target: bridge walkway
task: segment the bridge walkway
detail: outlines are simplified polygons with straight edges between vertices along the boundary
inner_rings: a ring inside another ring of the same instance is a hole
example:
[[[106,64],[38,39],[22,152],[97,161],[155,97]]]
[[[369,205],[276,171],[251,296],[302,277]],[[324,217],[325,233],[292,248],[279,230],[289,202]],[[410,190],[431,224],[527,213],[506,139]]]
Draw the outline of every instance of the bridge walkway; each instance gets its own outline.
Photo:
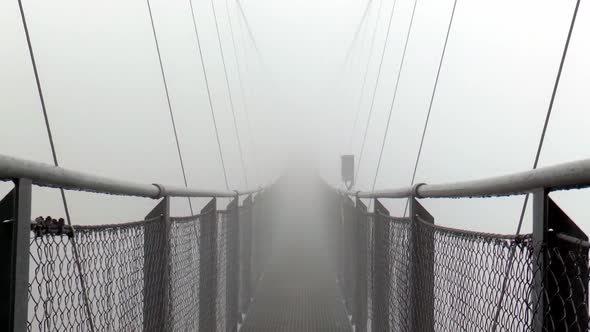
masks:
[[[327,263],[325,255],[319,254],[309,242],[302,242],[298,236],[294,236],[292,241],[286,244],[274,258],[260,281],[252,304],[240,332],[269,331],[319,331],[341,331],[345,332],[352,331],[336,281],[334,274]]]
[[[307,195],[299,195],[287,199],[296,199],[298,204],[291,204],[292,210],[282,209],[284,213],[279,219],[283,224],[274,236],[273,254],[266,269],[259,282],[250,307],[240,331],[244,332],[265,331],[274,332],[278,331],[291,332],[309,331],[336,332],[351,332],[352,329],[336,279],[336,274],[327,239],[327,228],[322,226],[323,220],[319,219],[311,202],[306,199]]]

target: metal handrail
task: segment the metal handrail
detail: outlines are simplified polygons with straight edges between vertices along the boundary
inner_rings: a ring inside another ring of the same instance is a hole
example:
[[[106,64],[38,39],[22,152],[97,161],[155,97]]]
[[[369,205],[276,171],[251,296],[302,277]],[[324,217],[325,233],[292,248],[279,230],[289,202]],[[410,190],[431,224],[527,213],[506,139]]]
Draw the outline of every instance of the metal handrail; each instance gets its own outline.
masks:
[[[145,184],[110,178],[72,170],[43,163],[4,155],[0,154],[0,181],[6,181],[19,178],[31,179],[34,185],[46,187],[63,188],[63,189],[117,195],[145,197],[155,199],[167,196],[172,197],[232,197],[251,194],[262,191],[263,189],[227,191],[207,190],[157,184]]]
[[[363,198],[405,198],[413,196],[417,198],[448,198],[505,196],[525,194],[540,188],[545,188],[549,190],[563,190],[590,187],[590,158],[576,161],[564,163],[506,175],[468,181],[438,184],[426,184],[422,183],[409,187],[372,191],[357,191],[339,190],[340,193]]]

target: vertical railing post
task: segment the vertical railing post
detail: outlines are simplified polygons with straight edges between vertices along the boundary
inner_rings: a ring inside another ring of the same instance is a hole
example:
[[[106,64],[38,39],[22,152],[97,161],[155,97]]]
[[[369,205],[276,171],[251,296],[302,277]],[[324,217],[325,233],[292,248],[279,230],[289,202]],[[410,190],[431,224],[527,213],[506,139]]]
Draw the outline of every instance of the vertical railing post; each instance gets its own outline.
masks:
[[[356,246],[355,225],[354,202],[346,195],[339,195],[341,198],[341,208],[342,213],[344,242],[342,244],[343,262],[344,284],[344,293],[347,311],[352,315],[353,307],[353,299],[356,281],[355,274],[356,258]]]
[[[380,203],[378,199],[374,199],[373,253],[374,266],[373,277],[373,287],[374,291],[373,298],[373,331],[389,331],[389,292],[390,278],[389,235],[390,224],[388,219],[389,211]]]
[[[367,296],[368,280],[367,276],[368,272],[367,258],[368,254],[367,241],[367,207],[357,196],[356,201],[356,206],[354,219],[355,229],[354,233],[356,238],[355,241],[356,264],[355,268],[356,282],[354,294],[353,321],[356,332],[365,332],[367,325]]]
[[[272,236],[272,220],[275,215],[274,196],[276,194],[275,189],[271,188],[265,194],[263,203],[264,215],[263,220],[264,220],[261,231],[263,235],[261,239],[261,243],[263,244],[262,252],[263,256],[260,274],[266,267],[269,262],[271,254]]]
[[[143,296],[144,300],[143,307],[143,330],[151,332],[160,331],[168,331],[171,326],[169,311],[170,263],[170,222],[169,218],[170,202],[169,197],[164,197],[158,204],[145,218],[145,220],[151,220],[158,218],[157,220],[147,223],[144,229],[144,285]]]
[[[563,240],[557,235],[566,235],[584,241],[588,241],[588,237],[565,213],[548,195],[549,191],[545,189],[540,189],[533,192],[533,295],[534,299],[533,314],[533,332],[577,330],[586,330],[588,325],[588,248],[578,243]]]
[[[252,230],[252,262],[251,281],[251,285],[252,293],[256,288],[260,276],[261,242],[261,237],[260,230],[261,226],[262,218],[264,196],[264,192],[260,192],[255,196],[254,201],[253,209]]]
[[[242,211],[240,222],[240,229],[241,237],[240,244],[241,248],[240,252],[241,270],[240,277],[241,283],[240,287],[241,293],[241,298],[240,309],[241,313],[246,313],[252,298],[252,283],[251,279],[252,255],[252,206],[253,203],[251,194],[244,199],[241,209]]]
[[[266,191],[263,191],[256,196],[255,203],[255,210],[256,212],[253,224],[253,276],[252,281],[254,290],[256,288],[261,277],[262,271],[263,252],[264,244],[263,245],[264,237],[264,233],[263,235],[266,212]]]
[[[28,296],[30,235],[31,219],[31,196],[32,182],[28,179],[18,179],[14,181],[15,186],[0,202],[0,266],[3,266],[0,270],[0,331],[27,331]]]
[[[338,224],[337,250],[339,265],[339,283],[344,300],[346,311],[350,311],[348,294],[348,281],[347,268],[350,258],[346,253],[349,248],[347,228],[347,217],[345,213],[345,208],[346,200],[343,195],[333,194],[334,199],[334,212],[337,218]]]
[[[200,275],[199,282],[199,331],[215,331],[217,326],[216,322],[217,270],[217,213],[216,198],[212,198],[212,200],[201,210],[202,218],[200,222],[199,247],[200,260],[199,261],[199,271]]]
[[[227,206],[226,210],[228,215],[226,229],[227,229],[226,258],[226,276],[225,280],[226,284],[226,332],[236,332],[238,323],[239,307],[238,303],[239,299],[239,260],[238,252],[240,244],[239,239],[239,199],[237,195]]]
[[[434,330],[434,235],[431,229],[422,223],[434,224],[434,217],[419,203],[415,197],[410,197],[410,216],[412,223],[411,258],[411,277],[410,281],[411,287],[411,305],[410,309],[412,320],[412,331],[430,332]]]
[[[335,233],[337,234],[334,238],[329,240],[334,241],[335,252],[335,256],[337,260],[337,278],[340,289],[346,301],[345,276],[345,260],[346,258],[344,254],[345,242],[345,231],[343,207],[343,196],[339,195],[330,195],[330,204],[331,214],[335,223]]]

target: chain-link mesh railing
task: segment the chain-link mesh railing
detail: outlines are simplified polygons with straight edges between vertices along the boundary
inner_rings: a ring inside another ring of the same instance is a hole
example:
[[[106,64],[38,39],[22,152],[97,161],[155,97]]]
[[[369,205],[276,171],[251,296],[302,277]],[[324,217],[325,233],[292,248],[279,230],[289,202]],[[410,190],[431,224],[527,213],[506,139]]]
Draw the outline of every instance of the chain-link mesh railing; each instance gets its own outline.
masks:
[[[243,311],[239,306],[240,294],[251,294],[251,262],[256,259],[253,249],[246,247],[252,244],[253,202],[250,196],[246,201],[247,206],[238,207],[237,199],[232,201],[226,210],[217,210],[215,198],[197,215],[189,217],[169,218],[166,210],[143,221],[122,224],[75,227],[75,233],[61,221],[39,218],[31,226],[28,331],[89,331],[93,327],[95,331],[236,331],[242,314],[248,308],[245,303]],[[77,267],[72,245],[75,241],[78,251],[82,274]],[[246,221],[241,227],[240,217]],[[265,218],[261,212],[257,217]],[[247,286],[248,292],[241,289]]]
[[[532,331],[533,300],[532,296],[533,269],[532,240],[531,234],[518,236],[478,233],[435,226],[418,218],[414,225],[414,233],[417,251],[414,257],[418,260],[430,260],[433,266],[427,271],[417,270],[415,292],[432,294],[432,302],[418,301],[416,307],[417,312],[434,309],[433,318],[435,331],[453,331],[460,330],[483,331]]]
[[[80,276],[76,267],[72,247],[72,240],[76,241],[87,287],[86,293],[91,307],[92,319],[96,330],[139,330],[143,323],[144,297],[144,251],[145,237],[148,232],[161,233],[157,226],[161,222],[161,218],[156,218],[146,221],[115,225],[107,225],[95,227],[77,227],[74,240],[70,230],[50,220],[39,220],[31,232],[30,259],[28,330],[32,331],[89,330],[90,323],[84,304],[84,292],[81,287]]]
[[[239,293],[239,265],[238,255],[239,239],[238,235],[239,229],[239,225],[237,221],[237,208],[235,201],[228,206],[227,210],[218,212],[217,271],[217,296],[218,302],[216,315],[217,319],[217,331],[233,331],[237,327],[239,311],[238,305]]]
[[[565,229],[552,228],[542,233],[515,236],[473,232],[434,225],[432,217],[415,201],[410,202],[410,218],[393,218],[378,200],[374,200],[374,211],[370,213],[358,198],[355,203],[347,197],[338,196],[336,200],[328,200],[335,230],[329,238],[339,283],[347,310],[357,331],[588,331],[588,251],[590,245],[586,240],[566,235]],[[248,197],[240,207],[236,199],[221,211],[217,210],[215,199],[196,216],[170,219],[167,211],[151,213],[147,220],[125,224],[76,227],[75,233],[60,221],[38,219],[31,229],[28,327],[29,331],[90,330],[91,322],[95,331],[114,330],[166,330],[235,331],[248,308],[257,283],[268,260],[270,242],[269,193],[262,193],[254,199]],[[77,266],[72,245],[75,240],[81,267]]]
[[[535,302],[533,324],[541,327],[543,331],[590,331],[589,306],[588,288],[590,276],[588,251],[590,247],[590,243],[586,240],[582,240],[566,236],[561,233],[552,232],[546,244],[535,247],[538,251],[533,265],[534,277],[537,281],[534,287],[533,298],[540,299]],[[541,274],[544,269],[545,275]]]
[[[199,282],[200,278],[208,278],[209,276],[201,275],[200,265],[201,259],[206,260],[208,255],[201,253],[199,249],[199,238],[201,234],[201,222],[208,214],[204,214],[188,218],[172,218],[171,223],[171,266],[170,289],[171,329],[176,330],[198,330],[199,326],[199,320],[194,318],[199,316],[200,308],[214,305],[214,299],[210,299],[210,303],[200,303],[201,297],[199,291]]]
[[[376,199],[374,212],[367,214],[365,205],[357,199],[355,207],[347,197],[341,197],[338,218],[340,242],[337,249],[341,251],[338,273],[344,299],[357,331],[589,331],[588,308],[588,242],[548,233],[548,240],[542,243],[534,243],[532,233],[518,236],[481,233],[438,226],[418,215],[413,218],[398,218],[389,216],[387,211]]]
[[[227,294],[229,290],[227,288],[227,282],[228,278],[227,274],[228,270],[227,244],[228,240],[227,232],[228,222],[228,213],[225,211],[218,211],[217,238],[217,254],[216,267],[217,271],[216,294],[217,303],[216,312],[216,331],[226,331],[227,307]]]

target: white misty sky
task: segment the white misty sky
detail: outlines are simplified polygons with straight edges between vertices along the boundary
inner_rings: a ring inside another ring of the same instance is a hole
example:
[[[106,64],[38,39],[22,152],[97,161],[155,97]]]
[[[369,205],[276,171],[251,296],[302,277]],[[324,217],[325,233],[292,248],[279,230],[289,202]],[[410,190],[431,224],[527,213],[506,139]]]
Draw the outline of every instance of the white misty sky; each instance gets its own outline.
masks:
[[[348,64],[343,60],[368,1],[246,0],[241,3],[262,58],[258,57],[235,0],[214,0],[238,123],[246,157],[248,177],[252,186],[272,182],[295,154],[312,154],[323,178],[339,186],[339,155],[359,152],[393,0],[382,0],[381,12],[377,12],[380,0],[373,0]],[[183,184],[145,0],[76,1],[72,0],[23,0],[59,157],[63,167],[147,183]],[[432,183],[473,179],[531,168],[575,1],[474,1],[458,0],[457,8],[416,181]],[[151,0],[170,95],[190,186],[223,189],[224,184],[188,1]],[[419,0],[376,189],[405,186],[409,183],[453,1]],[[52,162],[17,1],[0,1],[0,153],[45,162]],[[541,166],[589,157],[590,123],[588,92],[590,76],[590,6],[582,2],[540,162]],[[396,80],[413,0],[397,0],[358,180],[358,189],[370,189]],[[212,12],[210,0],[193,1],[231,188],[245,188]],[[460,200],[425,200],[425,204],[439,224],[485,231],[514,232],[523,198],[513,198]],[[68,192],[74,222],[80,224],[126,221],[142,218],[156,202],[150,200]],[[555,200],[589,233],[590,215],[587,191],[554,193]],[[39,188],[35,190],[33,215],[63,215],[57,191]],[[232,23],[244,95],[241,91],[227,13]],[[188,214],[186,200],[174,200],[174,214]],[[403,213],[404,201],[387,201],[393,215]],[[366,90],[360,95],[361,79],[369,60]],[[357,129],[351,130],[360,97],[361,104]],[[377,21],[374,52],[368,46]],[[0,195],[9,191],[10,184],[0,184]],[[246,111],[252,126],[248,131]]]

